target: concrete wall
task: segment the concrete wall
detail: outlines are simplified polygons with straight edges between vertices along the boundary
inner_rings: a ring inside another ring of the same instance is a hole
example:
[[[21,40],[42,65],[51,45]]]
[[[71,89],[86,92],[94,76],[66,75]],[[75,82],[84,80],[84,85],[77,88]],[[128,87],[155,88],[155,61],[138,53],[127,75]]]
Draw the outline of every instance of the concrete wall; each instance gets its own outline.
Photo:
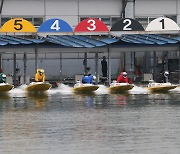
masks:
[[[75,27],[78,23],[80,15],[81,16],[104,16],[108,17],[113,16],[120,16],[122,5],[121,7],[122,0],[90,0],[92,1],[84,0],[37,0],[39,1],[31,0],[5,0],[4,3],[2,11],[2,16],[41,16],[46,20],[52,18],[60,18],[64,20],[69,23],[72,27]]]
[[[122,8],[121,4],[123,0],[5,0],[1,15],[4,16],[39,16],[43,17],[45,21],[46,20],[52,18],[60,18],[66,21],[74,28],[78,23],[80,16],[100,16],[105,17],[116,16],[120,16]],[[135,10],[135,17],[158,17],[164,15],[177,15],[177,21],[180,26],[180,0],[136,0],[135,7],[134,11],[133,8],[133,2],[128,2],[126,10],[126,17],[134,17],[134,12]],[[63,67],[63,74],[66,75],[81,74],[83,71],[83,63],[82,65],[83,58],[83,54],[78,52],[78,48],[76,54],[63,54],[63,58],[65,58],[62,63]],[[40,54],[39,66],[45,69],[47,75],[59,75],[60,66],[59,55],[53,54]],[[12,72],[13,68],[12,54],[3,54],[3,67],[4,71],[8,74]],[[34,61],[34,55],[28,53],[27,70],[27,74],[33,76],[35,70]],[[120,64],[120,53],[115,53],[111,55],[113,56],[112,65],[112,74],[116,74]],[[95,54],[88,54],[88,65],[92,68],[92,72],[94,72],[94,67],[95,63],[94,58]],[[22,74],[23,72],[23,54],[17,54],[18,59],[17,62],[20,68]],[[35,49],[6,49],[5,52],[8,52],[14,50],[18,53],[18,50],[25,52],[31,52]],[[41,49],[40,53],[43,52],[50,49]],[[103,53],[99,55],[100,60],[105,53]],[[100,61],[99,62],[99,73],[101,73]],[[55,50],[58,52],[58,48],[52,50]],[[54,52],[52,51],[46,51],[49,52]],[[1,52],[3,52],[1,48]]]
[[[166,15],[169,16],[173,15],[177,15],[177,22],[179,26],[180,24],[180,0],[149,0],[151,1],[145,0],[136,0],[135,3],[135,17],[158,17]]]

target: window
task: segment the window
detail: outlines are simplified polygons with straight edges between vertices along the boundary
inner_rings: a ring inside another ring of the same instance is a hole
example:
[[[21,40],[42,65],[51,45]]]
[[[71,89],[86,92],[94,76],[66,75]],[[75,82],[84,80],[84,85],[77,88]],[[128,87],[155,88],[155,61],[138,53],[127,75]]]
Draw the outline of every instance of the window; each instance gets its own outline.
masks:
[[[106,26],[111,27],[112,27],[115,22],[121,19],[120,17],[110,17],[112,16],[108,17],[98,16],[95,17],[89,16],[85,17],[80,17],[80,21],[81,21],[88,18],[96,18],[102,21]]]
[[[3,23],[5,23],[12,18],[8,17],[3,17],[5,18],[1,18],[1,26],[5,24]]]
[[[137,17],[135,18],[145,29],[149,23],[153,20],[159,17]],[[165,17],[169,18],[175,21],[176,23],[177,21],[177,16],[173,15],[165,15]]]
[[[149,22],[147,17],[139,17],[135,19],[144,27],[145,28],[146,28]]]
[[[177,16],[175,15],[165,15],[165,17],[169,18],[176,22],[177,24]]]
[[[43,18],[34,18],[33,24],[35,27],[39,27],[43,22]]]
[[[22,18],[32,23],[35,27],[39,27],[43,22],[43,17],[13,17],[15,16],[7,17],[3,17],[2,15],[1,20],[1,26],[5,24],[4,23],[11,19],[16,18]]]
[[[113,26],[117,21],[121,19],[120,17],[111,17],[111,26]]]

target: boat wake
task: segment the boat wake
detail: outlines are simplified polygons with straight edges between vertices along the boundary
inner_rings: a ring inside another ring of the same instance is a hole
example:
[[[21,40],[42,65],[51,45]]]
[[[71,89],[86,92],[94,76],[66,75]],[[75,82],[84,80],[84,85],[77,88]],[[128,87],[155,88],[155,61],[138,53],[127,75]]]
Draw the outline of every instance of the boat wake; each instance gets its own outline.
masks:
[[[147,91],[146,87],[142,87],[134,86],[130,91],[129,89],[129,93],[132,94],[148,94],[148,89]]]

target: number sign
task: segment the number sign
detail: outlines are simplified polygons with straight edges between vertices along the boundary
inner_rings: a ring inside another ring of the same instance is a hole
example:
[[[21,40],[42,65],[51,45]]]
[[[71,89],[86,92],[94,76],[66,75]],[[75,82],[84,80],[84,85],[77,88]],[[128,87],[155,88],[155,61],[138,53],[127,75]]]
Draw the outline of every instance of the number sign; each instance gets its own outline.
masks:
[[[144,31],[144,29],[142,25],[137,21],[133,19],[129,18],[124,18],[126,19],[122,19],[118,21],[112,26],[111,31]]]
[[[95,18],[89,18],[87,19],[86,19],[80,22],[76,27],[74,31],[75,32],[107,32],[109,31],[107,26],[101,21]]]
[[[6,22],[2,27],[0,31],[1,32],[36,32],[36,30],[34,26],[28,21],[22,18],[15,18],[13,19],[12,19]]]
[[[64,21],[60,19],[50,19],[46,21],[39,27],[38,32],[73,32],[73,31],[70,25]]]
[[[179,26],[172,20],[168,18],[162,17],[160,17],[155,19],[149,23],[146,29],[146,31],[159,31],[174,30],[180,30]]]

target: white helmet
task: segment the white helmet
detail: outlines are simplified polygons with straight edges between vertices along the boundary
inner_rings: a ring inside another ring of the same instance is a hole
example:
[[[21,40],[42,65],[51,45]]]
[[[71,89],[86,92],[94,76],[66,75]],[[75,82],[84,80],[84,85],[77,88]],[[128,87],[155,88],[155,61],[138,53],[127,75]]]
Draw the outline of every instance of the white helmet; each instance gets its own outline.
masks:
[[[96,80],[96,76],[93,76],[93,80]]]
[[[125,72],[122,73],[123,78],[126,78],[127,77],[127,73]]]
[[[165,71],[164,74],[165,77],[168,77],[169,76],[169,72],[167,71]]]
[[[42,69],[39,71],[42,73],[44,73],[44,70]]]
[[[6,78],[6,75],[4,74],[3,73],[2,78]]]

